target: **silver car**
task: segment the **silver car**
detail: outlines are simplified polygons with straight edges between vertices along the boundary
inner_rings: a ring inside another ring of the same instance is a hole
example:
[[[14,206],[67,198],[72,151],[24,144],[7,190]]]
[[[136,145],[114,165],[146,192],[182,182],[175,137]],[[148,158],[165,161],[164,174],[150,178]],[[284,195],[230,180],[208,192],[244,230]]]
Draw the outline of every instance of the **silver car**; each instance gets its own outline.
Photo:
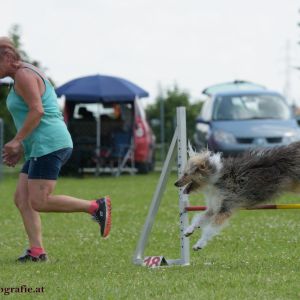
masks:
[[[211,88],[204,91],[208,98],[204,103],[200,114],[196,121],[196,131],[194,135],[194,143],[198,151],[207,147],[213,151],[219,151],[224,153],[224,155],[235,155],[242,152],[247,149],[255,147],[269,147],[288,144],[292,142],[300,140],[300,130],[291,110],[283,96],[279,93],[267,90],[260,86],[244,84],[239,81],[239,86],[243,86],[242,90],[237,88],[238,85],[233,83],[234,89]]]

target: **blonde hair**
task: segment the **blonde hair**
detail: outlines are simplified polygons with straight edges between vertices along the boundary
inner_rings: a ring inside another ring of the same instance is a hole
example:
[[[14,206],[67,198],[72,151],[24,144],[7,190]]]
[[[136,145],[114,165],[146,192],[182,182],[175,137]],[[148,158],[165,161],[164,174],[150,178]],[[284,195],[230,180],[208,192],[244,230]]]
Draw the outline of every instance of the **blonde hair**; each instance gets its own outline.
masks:
[[[18,61],[21,60],[21,57],[18,51],[15,47],[13,43],[9,38],[5,37],[0,37],[0,58],[4,57],[3,56],[8,54],[14,61]]]

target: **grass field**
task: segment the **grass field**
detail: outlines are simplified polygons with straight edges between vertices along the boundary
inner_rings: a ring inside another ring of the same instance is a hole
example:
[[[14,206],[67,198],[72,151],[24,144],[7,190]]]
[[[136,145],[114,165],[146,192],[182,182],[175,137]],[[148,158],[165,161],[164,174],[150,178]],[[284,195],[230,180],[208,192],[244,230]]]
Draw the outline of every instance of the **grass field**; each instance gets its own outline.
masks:
[[[209,299],[300,299],[300,210],[243,211],[233,217],[229,226],[204,249],[198,252],[191,252],[191,266],[149,269],[132,264],[132,257],[144,222],[159,175],[155,173],[147,176],[122,176],[118,178],[104,177],[97,178],[89,177],[83,179],[63,178],[58,182],[56,194],[68,194],[88,199],[94,198],[100,195],[110,194],[113,202],[113,225],[110,239],[102,240],[99,236],[97,225],[90,220],[87,214],[42,214],[44,242],[51,261],[43,264],[17,264],[14,259],[26,248],[26,239],[20,217],[12,202],[12,197],[16,181],[16,175],[7,176],[0,184],[0,288],[27,286],[32,288],[43,287],[45,292],[39,294],[19,293],[12,293],[5,298],[4,293],[0,293],[0,299],[20,297],[27,299],[41,298],[48,299]],[[174,173],[169,181],[145,255],[163,255],[167,258],[179,258],[179,227],[177,191],[172,185],[175,179]],[[299,202],[300,198],[295,196],[286,196],[278,202]],[[201,195],[191,197],[192,204],[202,204]],[[196,241],[198,234],[191,236],[191,245]]]

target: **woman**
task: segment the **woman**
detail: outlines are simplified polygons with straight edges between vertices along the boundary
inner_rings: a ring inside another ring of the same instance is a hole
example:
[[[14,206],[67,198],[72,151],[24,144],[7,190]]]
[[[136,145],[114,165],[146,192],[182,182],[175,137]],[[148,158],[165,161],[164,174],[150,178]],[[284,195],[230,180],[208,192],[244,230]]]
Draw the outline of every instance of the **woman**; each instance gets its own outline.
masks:
[[[25,162],[20,173],[14,198],[15,203],[21,214],[26,232],[29,240],[29,247],[24,254],[17,259],[21,262],[32,261],[47,261],[47,256],[42,243],[41,223],[39,212],[85,212],[91,214],[95,220],[99,223],[101,235],[106,238],[110,232],[111,222],[111,203],[108,196],[94,201],[88,201],[64,195],[52,195],[61,167],[71,156],[73,144],[69,133],[59,110],[57,99],[54,89],[43,73],[32,65],[22,62],[19,54],[10,40],[6,37],[0,37],[0,78],[8,76],[14,79],[14,84],[11,88],[7,98],[7,106],[13,118],[17,131],[16,136],[3,147],[3,162],[13,168],[25,152]]]

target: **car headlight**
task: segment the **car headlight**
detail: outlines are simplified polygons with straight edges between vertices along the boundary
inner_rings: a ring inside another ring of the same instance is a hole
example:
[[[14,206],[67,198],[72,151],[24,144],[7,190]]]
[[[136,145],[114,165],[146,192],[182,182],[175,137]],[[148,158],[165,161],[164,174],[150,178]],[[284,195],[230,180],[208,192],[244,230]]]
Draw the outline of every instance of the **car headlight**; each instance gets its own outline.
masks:
[[[218,130],[214,132],[213,135],[216,142],[224,143],[228,144],[232,144],[236,143],[236,139],[234,135],[231,133],[220,130]]]
[[[209,125],[207,124],[201,123],[197,123],[196,126],[196,130],[202,132],[207,132],[209,127]]]
[[[282,142],[285,144],[287,144],[298,141],[300,140],[300,132],[287,132],[283,137]]]

